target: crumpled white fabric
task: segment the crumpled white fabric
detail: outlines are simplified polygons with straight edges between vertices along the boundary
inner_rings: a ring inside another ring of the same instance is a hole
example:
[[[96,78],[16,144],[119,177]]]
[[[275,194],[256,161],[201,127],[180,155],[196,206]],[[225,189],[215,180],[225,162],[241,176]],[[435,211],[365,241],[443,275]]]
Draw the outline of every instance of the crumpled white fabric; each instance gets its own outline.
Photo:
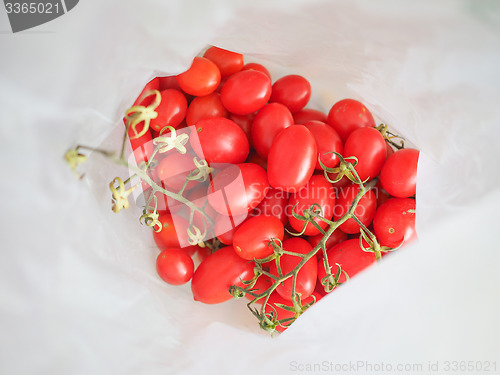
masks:
[[[11,35],[6,14],[0,11],[1,82],[0,101],[1,170],[3,175],[1,225],[3,253],[0,263],[0,371],[6,374],[76,374],[313,373],[385,373],[399,365],[411,366],[415,373],[437,373],[432,369],[446,370],[447,361],[471,361],[500,370],[500,289],[498,240],[500,105],[500,8],[496,1],[313,1],[161,1],[121,2],[85,0],[66,15],[30,31]],[[188,287],[168,287],[155,276],[154,261],[157,253],[148,228],[139,225],[137,208],[118,214],[111,213],[108,181],[127,172],[94,155],[89,159],[84,180],[78,182],[61,158],[67,149],[77,144],[117,146],[122,114],[146,82],[155,75],[177,74],[187,68],[193,56],[210,44],[244,53],[247,61],[264,62],[275,79],[289,73],[304,74],[313,84],[312,107],[327,111],[334,102],[345,97],[361,99],[379,120],[387,123],[421,151],[418,176],[417,223],[419,242],[394,254],[357,277],[305,313],[288,331],[272,339],[260,331],[244,303],[236,301],[210,307],[193,301]]]

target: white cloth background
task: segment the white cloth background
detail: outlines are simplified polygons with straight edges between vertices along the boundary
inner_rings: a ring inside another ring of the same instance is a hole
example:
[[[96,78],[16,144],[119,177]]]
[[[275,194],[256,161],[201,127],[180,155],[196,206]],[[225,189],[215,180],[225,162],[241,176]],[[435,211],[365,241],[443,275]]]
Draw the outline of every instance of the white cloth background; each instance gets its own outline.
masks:
[[[431,373],[428,362],[437,363],[444,372],[446,361],[495,361],[500,372],[500,288],[498,239],[500,106],[500,7],[496,1],[300,1],[126,1],[82,0],[71,12],[41,27],[17,34],[10,33],[6,13],[0,10],[0,123],[2,187],[0,285],[0,369],[2,374],[90,374],[299,373],[314,365],[324,373],[352,373],[352,363],[363,373],[375,372],[373,365],[421,364],[414,373]],[[264,62],[275,78],[294,72],[310,78],[314,91],[311,106],[327,111],[334,102],[347,96],[362,100],[380,121],[385,121],[422,150],[419,168],[417,218],[420,241],[363,273],[307,312],[284,335],[271,339],[259,330],[243,302],[235,301],[217,307],[192,302],[189,287],[169,287],[157,279],[154,268],[155,250],[149,231],[138,224],[138,208],[116,215],[110,211],[107,181],[123,172],[96,155],[88,162],[86,179],[78,182],[61,159],[66,149],[77,144],[117,143],[121,115],[146,82],[156,74],[175,74],[187,68],[193,56],[210,43],[244,53],[248,61]]]

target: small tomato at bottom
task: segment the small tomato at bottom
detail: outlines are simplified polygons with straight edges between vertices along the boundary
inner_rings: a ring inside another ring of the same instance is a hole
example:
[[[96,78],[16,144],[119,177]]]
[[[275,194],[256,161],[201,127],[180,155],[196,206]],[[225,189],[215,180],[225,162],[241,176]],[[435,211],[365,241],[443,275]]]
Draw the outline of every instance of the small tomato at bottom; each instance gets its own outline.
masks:
[[[233,298],[229,292],[230,286],[234,285],[244,287],[242,281],[251,279],[254,275],[254,263],[243,259],[237,255],[232,246],[227,246],[211,254],[205,259],[201,263],[194,273],[191,284],[194,300],[209,304],[215,304],[224,302]]]
[[[194,270],[194,265],[193,261],[187,252],[178,248],[170,248],[162,251],[159,254],[156,261],[156,268],[159,276],[167,283],[173,285],[181,285],[187,283],[192,278]]]

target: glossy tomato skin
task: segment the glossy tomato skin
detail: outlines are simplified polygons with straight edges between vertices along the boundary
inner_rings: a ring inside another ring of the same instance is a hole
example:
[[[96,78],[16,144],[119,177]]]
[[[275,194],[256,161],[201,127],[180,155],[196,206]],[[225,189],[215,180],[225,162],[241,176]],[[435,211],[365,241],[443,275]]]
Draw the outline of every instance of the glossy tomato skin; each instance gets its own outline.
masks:
[[[253,287],[252,288],[252,292],[258,294],[264,293],[266,291],[273,285],[273,280],[269,277],[265,275],[261,275],[257,280]],[[253,296],[247,293],[245,297],[250,300],[253,300],[254,298]],[[264,298],[258,300],[254,303],[261,304],[264,302]]]
[[[338,269],[336,263],[340,264],[342,270],[345,271],[350,278],[354,276],[372,264],[376,262],[376,258],[374,252],[367,252],[361,249],[358,239],[350,239],[335,246],[327,251],[328,260],[332,275],[335,275]],[[326,275],[324,263],[324,259],[318,259],[318,282],[321,283],[321,281]],[[346,279],[344,272],[341,272],[339,282],[344,283]]]
[[[253,145],[258,154],[264,158],[267,159],[271,147],[275,138],[282,130],[287,128],[294,124],[293,116],[285,105],[278,103],[269,103],[259,110],[254,119],[251,128],[251,136]]]
[[[402,243],[407,244],[416,238],[415,225],[415,211],[416,207],[415,200],[411,198],[391,198],[378,207],[373,220],[373,228],[381,246],[386,246],[391,248],[395,248],[401,245]]]
[[[249,260],[265,258],[273,254],[274,250],[269,244],[272,239],[283,240],[284,231],[284,227],[280,220],[273,216],[268,216],[260,215],[247,219],[236,231],[233,238],[233,246],[237,254],[244,259]]]
[[[330,220],[333,216],[335,204],[335,191],[331,183],[322,175],[313,175],[305,186],[296,193],[291,194],[288,204],[295,213],[303,216],[303,211],[310,208],[314,204],[319,204],[322,211],[322,216],[328,220]],[[301,232],[303,228],[304,222],[294,217],[293,216],[291,211],[288,215],[289,223],[296,232]],[[319,234],[320,232],[313,224],[308,223],[305,229],[304,234],[309,236]],[[327,223],[319,219],[313,220],[323,229],[327,228]]]
[[[315,288],[317,275],[317,259],[315,255],[305,263],[299,271],[297,275],[296,288],[296,293],[300,293],[302,299],[306,298],[312,294]],[[303,254],[309,253],[312,249],[311,245],[306,240],[296,237],[283,241],[283,250]],[[292,271],[303,258],[291,255],[285,254],[280,257],[280,264],[283,276],[284,275]],[[291,297],[293,284],[292,278],[289,278],[281,283],[276,289],[282,298],[291,301]],[[278,275],[276,264],[275,262],[270,262],[270,273],[276,276]]]
[[[311,94],[311,86],[308,80],[299,75],[287,75],[277,80],[272,87],[272,93],[270,98],[270,102],[276,102],[284,105],[293,113],[303,109],[309,101]]]
[[[180,91],[173,89],[168,89],[161,92],[161,102],[155,110],[158,114],[156,118],[151,120],[150,127],[155,131],[159,132],[166,126],[178,127],[185,117],[187,109],[187,101],[185,96]]]
[[[186,121],[187,125],[195,125],[199,121],[203,119],[209,118],[220,117],[228,117],[228,111],[224,108],[220,99],[220,94],[215,92],[208,95],[195,97],[188,106],[186,114]]]
[[[327,123],[327,115],[322,112],[321,111],[309,108],[305,108],[301,110],[294,113],[293,114],[295,124],[303,124],[310,121],[320,121],[324,123]]]
[[[234,217],[220,214],[218,214],[215,219],[214,228],[214,233],[219,240],[221,242],[225,245],[232,245],[235,232],[248,217],[246,214]]]
[[[199,301],[208,304],[216,304],[224,302],[232,298],[228,288],[233,285],[244,287],[242,280],[250,280],[254,274],[254,266],[252,262],[243,259],[237,255],[232,246],[228,246],[220,249],[206,257],[195,271],[192,278],[191,287],[193,295],[195,301]]]
[[[380,180],[383,187],[390,195],[399,198],[406,198],[415,195],[416,191],[417,169],[419,154],[419,150],[407,148],[409,149],[402,149],[397,151],[387,159],[380,173]]]
[[[194,265],[193,261],[186,251],[179,248],[170,248],[161,251],[157,258],[156,265],[157,272],[161,279],[167,283],[173,285],[181,285],[186,283],[192,278],[194,270]]]
[[[343,143],[340,137],[334,129],[325,123],[313,120],[303,124],[313,135],[316,141],[318,153],[316,160],[316,164],[315,169],[319,170],[323,170],[318,159],[319,158],[324,165],[329,168],[334,168],[339,164],[340,160],[332,151],[336,152],[342,155],[343,153]]]
[[[256,207],[254,211],[256,215],[261,215],[274,216],[278,218],[284,226],[288,221],[287,210],[289,210],[288,201],[289,203],[289,193],[281,190],[271,188],[267,191],[266,195],[259,205]]]
[[[365,193],[358,203],[354,211],[355,216],[366,226],[370,225],[375,214],[377,201],[374,191],[370,190]],[[341,189],[339,193],[334,211],[334,220],[337,221],[347,213],[360,189],[358,185],[351,184]],[[360,232],[360,226],[356,223],[354,219],[350,218],[338,227],[347,234],[354,234]]]
[[[355,130],[350,134],[345,143],[344,148],[344,157],[355,156],[358,161],[357,165],[354,167],[358,174],[361,181],[370,180],[378,176],[386,160],[387,154],[386,142],[380,132],[371,127],[364,127]]]
[[[207,95],[215,91],[221,80],[221,74],[219,69],[215,63],[204,57],[195,57],[189,69],[181,74],[177,75],[177,81],[182,90],[190,95],[199,96]]]
[[[261,64],[255,63],[248,63],[244,65],[242,70],[256,70],[261,72],[268,76],[271,80],[271,75],[266,67]]]
[[[180,238],[186,238],[187,236],[186,232],[188,227],[188,221],[178,216],[175,217],[175,222],[177,225],[177,229],[174,223],[174,219],[171,214],[163,212],[159,212],[159,220],[162,224],[162,230],[158,232],[153,231],[153,235],[155,242],[160,250],[171,248],[180,248]]]
[[[218,163],[238,164],[245,161],[249,153],[249,146],[247,137],[241,128],[234,122],[226,118],[219,118],[209,118],[198,121],[190,136],[190,142],[197,155],[202,159],[205,159],[209,164]]]
[[[214,177],[209,186],[208,191],[208,199],[211,206],[219,213],[228,216],[237,216],[246,214],[257,206],[264,198],[269,188],[266,171],[258,165],[251,163],[241,163],[243,164],[231,165],[223,169]]]
[[[220,71],[222,79],[242,70],[244,63],[244,59],[243,55],[235,52],[223,49],[218,47],[212,46],[205,52],[203,56],[216,64]]]
[[[303,125],[292,125],[281,132],[277,135],[268,155],[268,167],[267,171],[270,185],[275,188],[285,191],[292,192],[296,192],[306,185],[313,174],[316,164],[317,148],[315,139],[311,132]]]
[[[231,75],[221,89],[221,99],[224,106],[229,112],[240,115],[246,115],[257,111],[267,103],[271,95],[271,83],[270,78],[260,71],[254,70],[244,70]]]
[[[362,127],[375,127],[375,122],[371,113],[361,102],[353,99],[343,99],[333,105],[329,112],[327,123],[335,129],[343,141],[345,142],[349,135],[355,130]]]

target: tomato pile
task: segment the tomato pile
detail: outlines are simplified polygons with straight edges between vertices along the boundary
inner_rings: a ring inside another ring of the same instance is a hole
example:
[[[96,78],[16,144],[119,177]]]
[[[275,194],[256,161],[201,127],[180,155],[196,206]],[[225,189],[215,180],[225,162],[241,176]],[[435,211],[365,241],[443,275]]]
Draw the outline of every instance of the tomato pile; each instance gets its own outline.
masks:
[[[244,62],[244,55],[210,46],[202,56],[195,57],[189,69],[176,76],[158,77],[150,81],[125,115],[125,138],[129,139],[137,167],[129,165],[133,175],[124,182],[117,177],[110,185],[115,212],[128,207],[128,196],[138,185],[143,189],[144,207],[141,222],[153,228],[154,239],[159,249],[156,266],[159,277],[168,284],[179,285],[190,282],[194,300],[208,304],[218,304],[233,298],[245,297],[250,310],[264,330],[282,332],[309,307],[359,272],[415,238],[415,202],[418,150],[408,148],[382,124],[377,127],[371,112],[358,100],[344,99],[334,103],[327,113],[308,107],[312,87],[304,76],[286,75],[273,82],[270,73],[262,64]]]

